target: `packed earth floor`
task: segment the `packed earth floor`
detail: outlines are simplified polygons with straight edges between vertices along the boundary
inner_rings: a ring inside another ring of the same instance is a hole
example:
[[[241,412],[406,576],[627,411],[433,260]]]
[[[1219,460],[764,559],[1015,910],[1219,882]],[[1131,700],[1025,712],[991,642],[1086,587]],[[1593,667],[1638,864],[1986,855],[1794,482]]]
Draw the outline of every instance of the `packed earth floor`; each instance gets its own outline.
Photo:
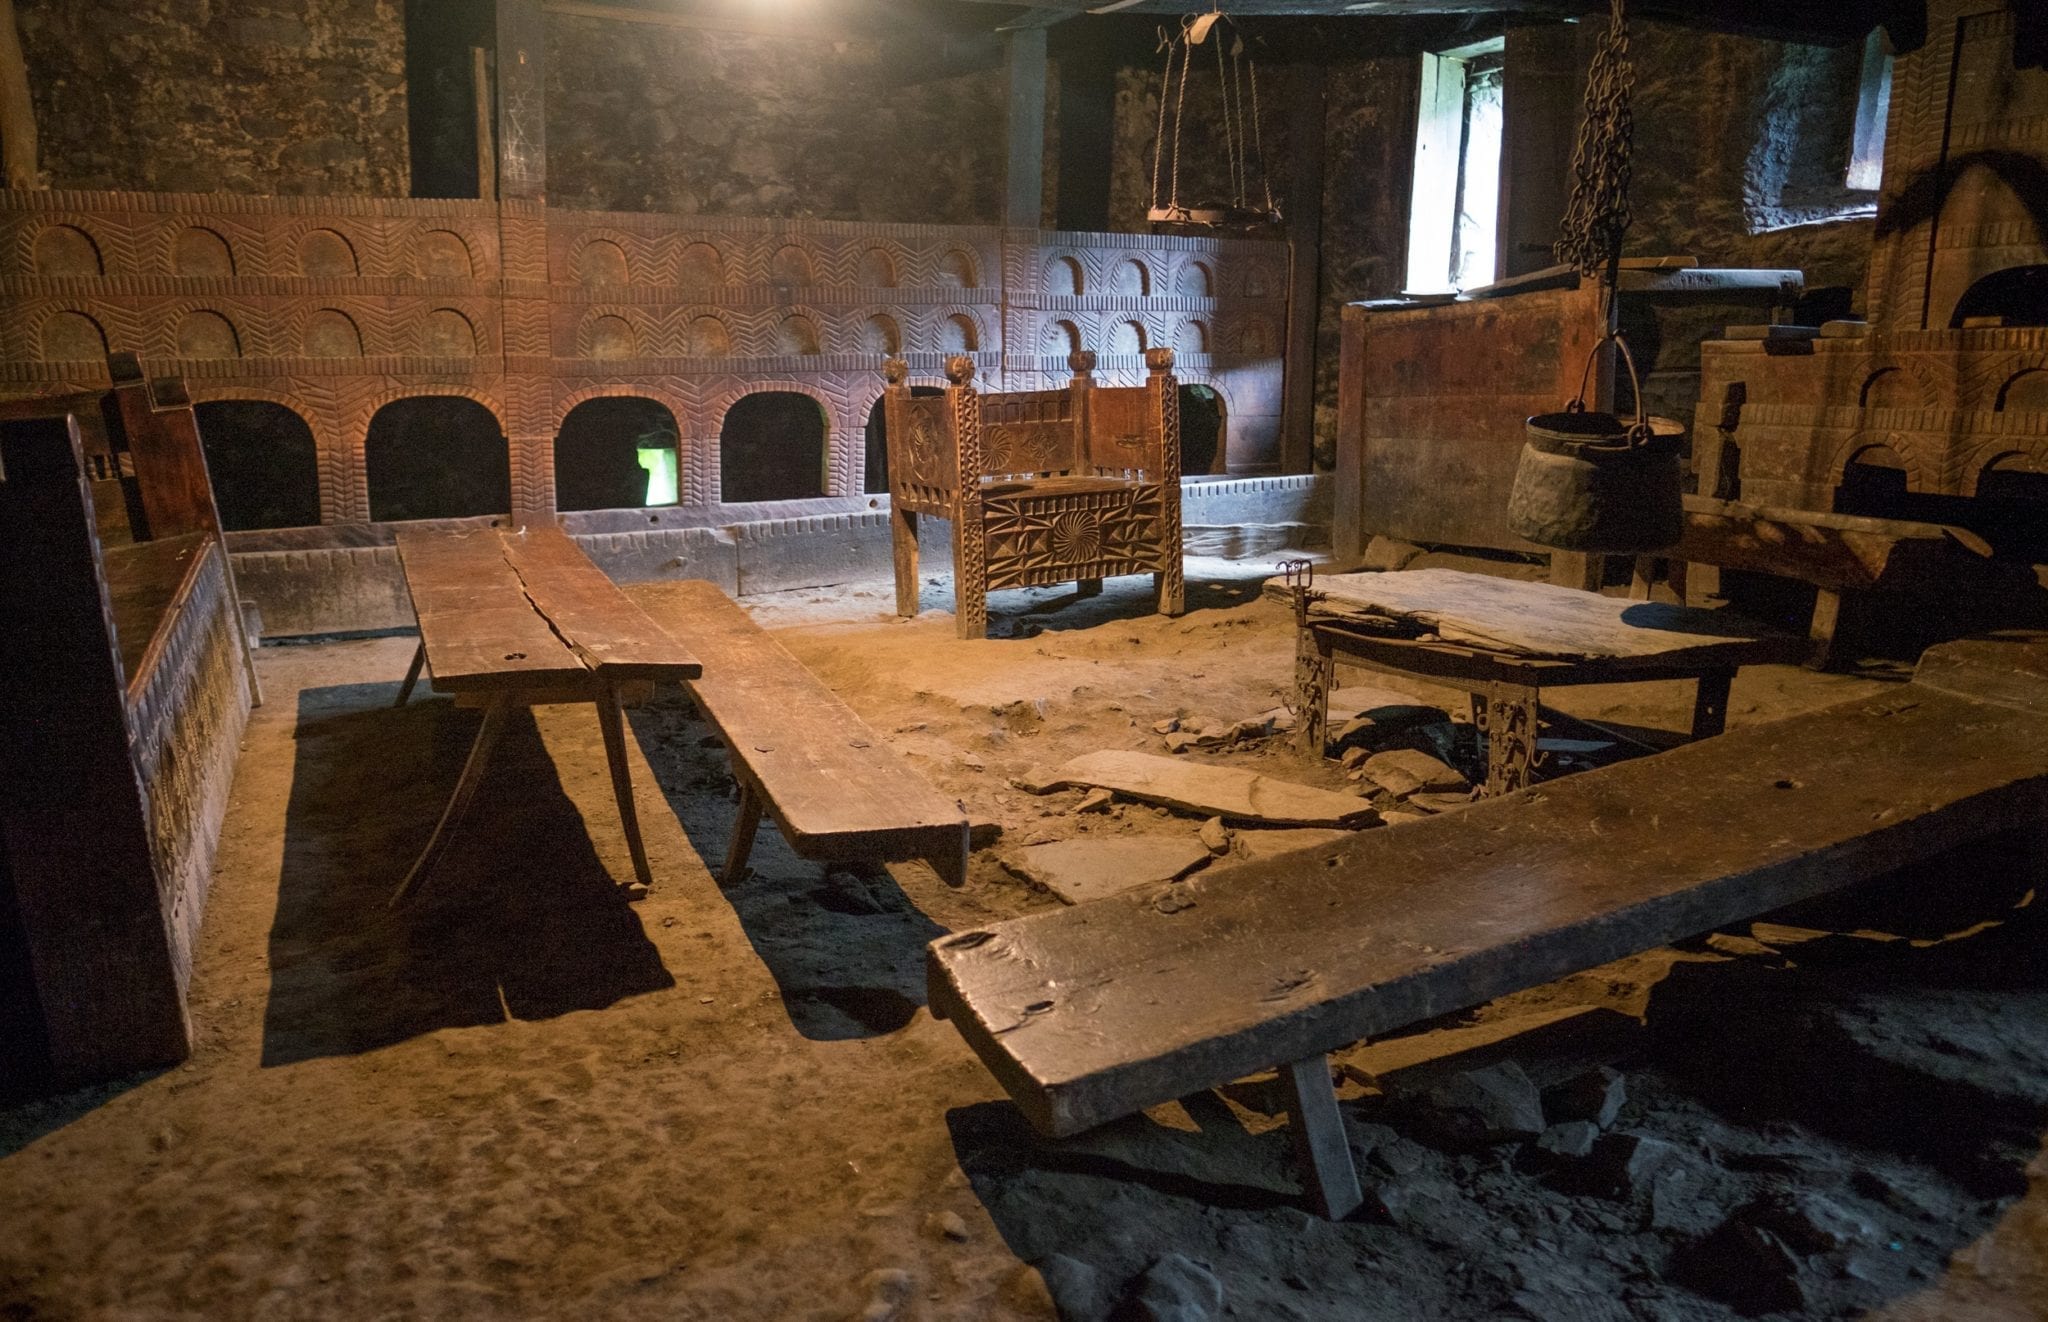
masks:
[[[1340,1052],[1344,1119],[1370,1196],[1361,1214],[1333,1225],[1302,1209],[1278,1086],[1255,1077],[1059,1143],[1037,1139],[951,1028],[924,1010],[922,948],[944,932],[1057,904],[1016,866],[1029,845],[1084,836],[1199,838],[1202,820],[1122,801],[1082,813],[1080,790],[1033,796],[1011,779],[1099,748],[1165,751],[1161,729],[1226,729],[1285,702],[1292,668],[1292,616],[1258,589],[1270,566],[1191,560],[1188,615],[1158,618],[1139,579],[1083,601],[1069,589],[997,594],[991,640],[958,642],[945,609],[899,622],[884,583],[749,599],[755,617],[978,823],[970,878],[956,891],[921,864],[829,868],[798,859],[765,827],[744,881],[714,881],[737,808],[722,749],[677,693],[633,710],[635,787],[658,885],[632,904],[613,885],[631,874],[590,709],[546,706],[519,720],[419,903],[391,912],[384,902],[446,801],[478,716],[431,695],[390,708],[414,640],[390,636],[262,648],[266,701],[249,725],[191,987],[199,1049],[177,1069],[0,1109],[0,1318],[1319,1319],[1715,1319],[1743,1315],[1982,1320],[2048,1317],[2048,990],[2037,860],[2011,841]],[[1760,723],[1902,681],[1906,667],[1877,665],[1846,676],[1768,667],[1739,675],[1730,722]],[[1676,683],[1546,694],[1560,710],[1649,732],[1684,729],[1691,689]],[[1236,741],[1181,753],[1340,790],[1362,784],[1247,726]],[[1529,1112],[1545,1132],[1451,1138],[1475,1107]],[[1460,694],[1360,675],[1366,681],[1463,717]],[[660,618],[660,587],[632,590]]]

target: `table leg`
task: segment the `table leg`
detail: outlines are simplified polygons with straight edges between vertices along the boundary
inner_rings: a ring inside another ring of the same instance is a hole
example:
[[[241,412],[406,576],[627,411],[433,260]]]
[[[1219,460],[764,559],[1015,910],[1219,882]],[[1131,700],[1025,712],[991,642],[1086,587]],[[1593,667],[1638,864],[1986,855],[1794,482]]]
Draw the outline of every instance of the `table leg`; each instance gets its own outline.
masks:
[[[730,842],[722,876],[722,884],[731,885],[743,879],[747,863],[762,815],[762,801],[751,784],[742,781],[738,816]]]
[[[643,892],[652,888],[652,876],[637,819],[624,734],[624,722],[617,688],[609,683],[599,683],[596,704],[618,810],[638,883]]]
[[[1723,668],[1704,673],[1698,678],[1691,734],[1694,740],[1709,738],[1723,733],[1726,727],[1727,707],[1734,673],[1732,669]]]
[[[494,694],[485,710],[475,739],[449,801],[427,844],[390,899],[389,907],[397,907],[425,876],[445,847],[453,828],[464,814],[481,778],[488,755],[501,733],[505,721],[515,704],[512,694]]]
[[[1474,695],[1474,723],[1487,741],[1488,771],[1485,795],[1496,796],[1524,788],[1531,783],[1539,760],[1538,735],[1540,724],[1539,691],[1533,686],[1497,683]]]
[[[421,674],[425,660],[424,640],[422,640],[416,649],[411,661],[400,691],[393,707],[404,707],[409,700]]]
[[[1318,637],[1311,626],[1298,626],[1293,703],[1296,714],[1298,747],[1318,758],[1323,757],[1328,734],[1328,707],[1329,693],[1334,681],[1335,663],[1329,645]]]

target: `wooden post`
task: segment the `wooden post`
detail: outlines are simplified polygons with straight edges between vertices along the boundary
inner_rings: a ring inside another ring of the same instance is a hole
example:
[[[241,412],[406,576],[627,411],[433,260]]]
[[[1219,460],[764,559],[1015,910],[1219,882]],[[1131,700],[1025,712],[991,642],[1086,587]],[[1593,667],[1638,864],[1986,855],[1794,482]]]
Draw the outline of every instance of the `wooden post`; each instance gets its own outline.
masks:
[[[38,142],[26,63],[11,0],[0,0],[0,161],[4,161],[6,188],[25,189],[41,187],[38,159]]]
[[[1364,372],[1368,325],[1366,309],[1354,303],[1341,308],[1341,335],[1339,355],[1339,389],[1332,517],[1334,557],[1339,570],[1355,567],[1363,557],[1369,534],[1363,525],[1364,472]]]
[[[1055,227],[1067,231],[1108,231],[1110,227],[1111,166],[1114,140],[1114,61],[1105,44],[1097,40],[1065,42],[1058,56],[1059,78],[1058,148],[1055,189]]]
[[[1290,1130],[1304,1182],[1319,1214],[1331,1220],[1343,1220],[1364,1202],[1331,1080],[1327,1055],[1318,1054],[1280,1067],[1290,1095]]]
[[[1028,27],[1009,31],[1006,41],[1008,97],[1005,224],[1011,228],[1037,229],[1042,227],[1045,117],[1046,33],[1043,27]]]
[[[496,0],[497,82],[496,115],[499,194],[506,199],[544,201],[546,192],[545,89],[545,26],[541,0]]]
[[[1290,256],[1287,340],[1284,361],[1283,401],[1279,464],[1284,473],[1309,473],[1313,464],[1315,362],[1320,306],[1320,253],[1324,152],[1324,72],[1321,65],[1306,63],[1292,67],[1288,81],[1288,188],[1282,204]]]
[[[495,200],[497,193],[496,150],[493,127],[493,100],[488,64],[489,54],[483,47],[472,47],[473,90],[475,105],[476,131],[476,156],[478,172],[478,197],[482,200]]]

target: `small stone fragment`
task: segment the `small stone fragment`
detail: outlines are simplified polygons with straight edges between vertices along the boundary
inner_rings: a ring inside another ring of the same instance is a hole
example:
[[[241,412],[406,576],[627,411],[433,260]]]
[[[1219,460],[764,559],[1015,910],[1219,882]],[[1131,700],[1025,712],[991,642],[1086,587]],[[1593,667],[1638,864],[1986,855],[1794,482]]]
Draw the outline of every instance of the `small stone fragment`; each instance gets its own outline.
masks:
[[[862,1322],[886,1322],[899,1316],[900,1311],[915,1292],[915,1280],[908,1271],[898,1268],[885,1268],[871,1272],[860,1282],[869,1300],[860,1315]]]
[[[1624,1132],[1603,1135],[1596,1141],[1590,1154],[1583,1164],[1585,1191],[1626,1202],[1648,1189],[1657,1172],[1674,1158],[1676,1150],[1671,1144],[1642,1135]]]
[[[1552,1122],[1588,1120],[1602,1130],[1611,1128],[1626,1100],[1626,1088],[1623,1076],[1611,1068],[1604,1066],[1582,1073],[1545,1091],[1543,1097],[1544,1113]]]
[[[1443,1147],[1458,1149],[1488,1146],[1538,1136],[1545,1128],[1540,1093],[1519,1066],[1511,1061],[1458,1073],[1436,1081],[1408,1099],[1420,1129]]]
[[[1340,759],[1341,765],[1347,770],[1358,770],[1372,755],[1369,749],[1354,746],[1345,750]]]
[[[1113,803],[1114,797],[1111,791],[1095,787],[1087,792],[1074,808],[1077,813],[1107,813]]]
[[[1053,1253],[1035,1262],[1037,1272],[1061,1317],[1096,1318],[1108,1315],[1115,1303],[1107,1286],[1093,1267],[1086,1263],[1063,1254]]]
[[[1810,1299],[1798,1256],[1776,1234],[1749,1224],[1737,1216],[1674,1257],[1673,1275],[1676,1280],[1747,1315],[1783,1312],[1805,1317],[1810,1312]]]
[[[1408,806],[1433,813],[1451,812],[1469,807],[1474,802],[1469,792],[1459,793],[1418,792],[1408,795],[1405,801]]]
[[[955,1242],[965,1242],[970,1236],[969,1229],[963,1217],[957,1211],[943,1210],[930,1215],[925,1222],[925,1231],[934,1238]]]
[[[1197,735],[1185,730],[1177,730],[1165,735],[1165,745],[1170,752],[1181,753],[1197,745]]]
[[[1391,826],[1427,820],[1428,814],[1409,812],[1397,810],[1388,810],[1381,814],[1382,821]]]
[[[1586,1120],[1572,1120],[1550,1126],[1538,1137],[1536,1147],[1549,1158],[1567,1161],[1585,1158],[1591,1153],[1600,1133],[1597,1126]]]
[[[1419,793],[1445,793],[1469,791],[1469,784],[1461,774],[1438,759],[1416,749],[1395,749],[1373,755],[1363,763],[1367,774],[1390,793],[1401,796]]]
[[[1170,718],[1154,724],[1153,729],[1156,734],[1165,735],[1177,732],[1180,728],[1180,722],[1178,718]]]
[[[1035,766],[1021,774],[1010,778],[1009,782],[1013,787],[1035,795],[1049,794],[1065,786],[1067,782],[1053,769],[1041,766]]]
[[[1198,833],[1198,837],[1203,845],[1213,854],[1221,855],[1229,852],[1231,845],[1231,836],[1221,817],[1211,817],[1204,822]]]
[[[1209,1322],[1221,1315],[1224,1296],[1223,1285],[1207,1267],[1182,1255],[1169,1253],[1156,1260],[1139,1279],[1131,1299],[1131,1314],[1144,1322]]]

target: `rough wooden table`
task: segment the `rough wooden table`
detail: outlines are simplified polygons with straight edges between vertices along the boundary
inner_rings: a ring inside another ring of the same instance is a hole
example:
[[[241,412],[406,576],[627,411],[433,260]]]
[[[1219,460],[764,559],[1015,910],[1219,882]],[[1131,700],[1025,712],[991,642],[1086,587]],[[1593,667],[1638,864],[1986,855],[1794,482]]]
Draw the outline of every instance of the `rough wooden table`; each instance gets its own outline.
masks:
[[[1545,687],[1681,679],[1698,681],[1691,737],[1703,738],[1723,732],[1730,684],[1740,665],[1800,661],[1804,642],[1726,612],[1612,598],[1579,590],[1453,570],[1433,569],[1404,572],[1344,574],[1267,587],[1295,604],[1298,631],[1295,700],[1303,746],[1320,755],[1327,735],[1327,705],[1338,657],[1365,668],[1459,684],[1471,692],[1474,721],[1488,742],[1487,795],[1511,792],[1529,784],[1538,764],[1539,692]]]
[[[448,805],[424,849],[392,897],[396,905],[425,877],[473,796],[489,754],[512,708],[542,703],[591,702],[596,705],[620,816],[641,890],[653,884],[632,798],[620,697],[622,683],[695,679],[702,671],[696,659],[617,588],[562,531],[548,526],[512,530],[400,531],[396,541],[421,640],[395,705],[408,701],[424,666],[434,691],[472,697],[483,707],[483,719]]]

